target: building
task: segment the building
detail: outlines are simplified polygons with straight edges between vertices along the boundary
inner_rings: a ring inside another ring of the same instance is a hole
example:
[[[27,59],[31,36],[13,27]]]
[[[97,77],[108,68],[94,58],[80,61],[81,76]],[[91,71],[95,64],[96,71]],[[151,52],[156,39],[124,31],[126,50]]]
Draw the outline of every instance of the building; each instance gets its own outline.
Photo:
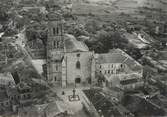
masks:
[[[32,103],[32,90],[30,86],[29,86],[25,83],[19,83],[17,86],[19,100],[19,104],[22,105],[28,105]]]
[[[107,97],[103,92],[97,89],[86,89],[88,90],[83,90],[84,94],[86,95],[88,99],[93,105],[100,116],[101,117],[115,117],[113,116],[120,117],[134,117],[134,115],[122,105],[119,103],[108,98]],[[93,116],[96,117],[100,117],[98,116]]]
[[[18,98],[19,100],[18,96],[18,92],[15,86],[7,86],[9,87],[5,87],[5,88],[0,90],[0,115],[6,114],[7,113],[16,112],[16,108],[18,107]]]
[[[12,75],[10,74],[12,73],[0,73],[0,88],[3,88],[10,85],[15,85],[15,82]]]
[[[63,117],[63,115],[66,116],[64,115],[68,116],[73,117],[73,113],[71,109],[67,107],[67,106],[64,102],[60,101],[53,101],[55,102],[51,102],[46,104],[34,105],[22,108],[19,108],[19,109],[18,113],[20,117]]]
[[[10,107],[10,101],[6,93],[6,91],[1,91],[0,94],[1,98],[0,96],[0,107],[5,107],[3,108]]]
[[[46,49],[42,41],[43,40],[41,40],[37,38],[36,40],[29,41],[27,44],[26,48],[33,59],[45,58],[46,56]]]
[[[118,87],[124,90],[129,90],[138,88],[142,87],[144,82],[143,81],[143,67],[136,61],[123,51],[119,49],[114,49],[109,52],[110,53],[100,54],[96,54],[96,61],[97,65],[96,66],[96,70],[98,74],[102,74],[105,78],[105,85],[108,87]]]
[[[94,81],[95,75],[95,62],[93,58],[94,52],[89,51],[88,47],[83,43],[79,41],[77,41],[75,37],[71,35],[67,34],[64,33],[63,27],[63,23],[61,19],[61,16],[55,16],[55,14],[50,13],[49,17],[48,30],[47,50],[47,78],[48,82],[59,84],[63,87],[65,87],[69,84],[75,85],[85,83],[90,83]]]
[[[140,116],[138,117],[145,116],[166,116],[166,99],[165,101],[163,96],[163,98],[159,98],[159,96],[147,97],[143,94],[130,94],[132,95],[127,95],[124,101],[125,102],[124,106],[133,113],[136,115],[134,116]]]

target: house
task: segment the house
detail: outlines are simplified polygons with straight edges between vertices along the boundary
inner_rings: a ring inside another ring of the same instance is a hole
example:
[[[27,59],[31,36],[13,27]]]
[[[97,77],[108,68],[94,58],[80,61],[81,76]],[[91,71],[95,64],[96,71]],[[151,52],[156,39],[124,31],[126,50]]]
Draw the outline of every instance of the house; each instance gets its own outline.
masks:
[[[16,112],[18,105],[18,94],[17,90],[15,86],[9,86],[7,87],[6,87],[2,90],[1,88],[0,95],[0,115],[3,114],[11,112]]]
[[[19,104],[24,105],[28,105],[32,103],[32,90],[30,86],[28,86],[28,84],[22,82],[17,85],[17,89],[19,94]]]
[[[9,100],[7,95],[5,91],[0,91],[0,115],[2,115],[8,112],[10,112],[11,108],[10,110],[11,103],[10,105],[10,100]]]
[[[73,115],[73,111],[72,113],[71,109],[69,109],[65,103],[61,101],[56,101],[52,102],[44,104],[39,104],[26,107],[22,108],[19,108],[18,112],[20,117],[63,117],[63,115],[66,115],[72,117]]]
[[[93,105],[100,116],[101,117],[110,117],[114,116],[119,117],[134,117],[134,115],[122,105],[119,103],[115,101],[113,101],[106,97],[106,95],[101,91],[97,89],[86,89],[88,90],[83,90],[83,91],[87,97],[88,99]]]
[[[3,88],[10,85],[16,85],[12,75],[10,74],[12,73],[7,72],[9,73],[0,73],[0,88]]]
[[[96,70],[98,74],[102,74],[105,78],[105,86],[110,87],[118,87],[124,90],[131,90],[142,87],[144,82],[143,81],[143,67],[136,61],[123,51],[119,49],[114,49],[109,52],[110,53],[100,54],[96,54]]]
[[[139,117],[144,116],[166,116],[166,108],[163,108],[166,106],[166,102],[165,100],[161,98],[162,99],[158,98],[160,99],[156,98],[160,96],[158,96],[148,97],[143,94],[129,94],[131,95],[127,95],[125,101],[124,100],[125,104],[125,107],[133,113],[136,115],[134,116],[141,116]]]
[[[42,41],[43,40],[41,40],[37,38],[36,40],[29,41],[26,46],[26,48],[33,59],[45,58],[46,56],[46,49]]]
[[[6,93],[6,91],[1,91],[0,94],[0,103],[1,107],[9,107],[10,106],[10,102]]]

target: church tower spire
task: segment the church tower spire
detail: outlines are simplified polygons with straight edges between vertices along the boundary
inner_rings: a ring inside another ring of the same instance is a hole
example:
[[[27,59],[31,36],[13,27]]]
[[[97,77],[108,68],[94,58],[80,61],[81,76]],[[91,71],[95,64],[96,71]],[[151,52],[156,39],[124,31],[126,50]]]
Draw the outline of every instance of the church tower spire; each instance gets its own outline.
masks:
[[[62,61],[64,54],[64,36],[63,25],[62,18],[60,14],[53,13],[49,13],[48,16],[48,30],[47,47],[47,78],[48,82],[57,83],[61,83],[62,69]]]

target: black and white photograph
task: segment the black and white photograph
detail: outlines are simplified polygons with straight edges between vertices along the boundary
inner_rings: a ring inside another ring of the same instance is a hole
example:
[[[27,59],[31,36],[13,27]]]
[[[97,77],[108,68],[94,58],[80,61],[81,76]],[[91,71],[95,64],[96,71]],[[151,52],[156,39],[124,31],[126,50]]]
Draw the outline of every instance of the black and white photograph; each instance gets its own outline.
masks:
[[[167,117],[167,0],[0,0],[0,117]]]

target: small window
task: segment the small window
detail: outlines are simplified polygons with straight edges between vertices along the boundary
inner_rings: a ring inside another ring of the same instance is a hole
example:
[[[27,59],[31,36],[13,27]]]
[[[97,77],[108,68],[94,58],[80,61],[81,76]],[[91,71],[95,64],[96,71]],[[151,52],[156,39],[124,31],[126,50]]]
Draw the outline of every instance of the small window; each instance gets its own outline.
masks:
[[[57,79],[56,75],[54,78],[55,82]]]
[[[54,27],[53,29],[53,35],[57,34],[56,33],[56,31]]]
[[[59,30],[58,26],[56,30],[57,34],[59,34]]]
[[[57,48],[59,48],[60,44],[58,40],[57,43]]]
[[[58,71],[58,66],[56,66],[56,71]]]
[[[9,104],[7,101],[6,103],[7,107]]]
[[[28,93],[27,98],[30,99],[31,97],[30,93],[29,95]]]
[[[80,54],[77,54],[77,57],[80,57]]]
[[[101,64],[100,66],[100,70],[102,68]]]
[[[108,74],[110,74],[110,70],[108,70]]]
[[[56,43],[58,42],[54,41],[54,49],[56,47]]]
[[[79,61],[77,61],[76,66],[77,69],[80,69],[81,66]]]
[[[121,68],[123,68],[123,64],[121,64]]]

